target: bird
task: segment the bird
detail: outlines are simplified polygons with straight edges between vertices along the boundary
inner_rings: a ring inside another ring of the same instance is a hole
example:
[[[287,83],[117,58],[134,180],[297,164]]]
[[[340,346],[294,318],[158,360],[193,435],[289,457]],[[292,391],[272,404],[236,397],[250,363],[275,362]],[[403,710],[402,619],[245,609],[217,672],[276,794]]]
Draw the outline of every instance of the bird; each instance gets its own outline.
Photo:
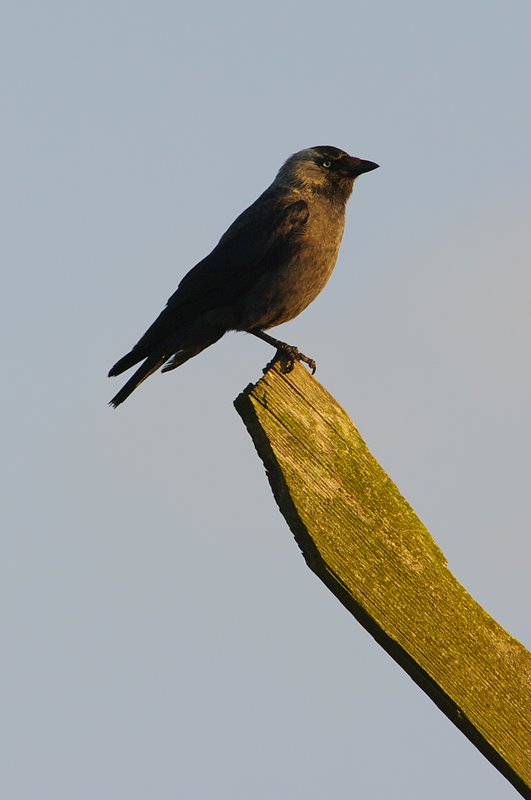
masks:
[[[315,373],[316,363],[296,347],[276,339],[265,331],[296,317],[312,302],[325,286],[335,266],[344,230],[346,206],[356,178],[380,166],[372,161],[361,159],[333,146],[320,145],[301,150],[290,156],[281,167],[271,185],[232,223],[211,252],[184,276],[161,313],[132,349],[115,363],[108,376],[116,376],[142,362],[135,372],[108,404],[116,409],[148,377],[162,367],[162,372],[172,371],[217,341],[228,331],[249,332],[277,349],[272,361],[285,360],[285,371],[292,369],[296,361],[302,361]]]

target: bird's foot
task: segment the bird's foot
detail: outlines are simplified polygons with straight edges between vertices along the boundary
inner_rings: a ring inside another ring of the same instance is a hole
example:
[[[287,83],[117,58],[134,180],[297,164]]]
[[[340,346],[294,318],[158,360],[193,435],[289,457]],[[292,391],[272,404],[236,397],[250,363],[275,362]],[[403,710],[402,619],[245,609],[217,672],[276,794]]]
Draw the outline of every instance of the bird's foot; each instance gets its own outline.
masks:
[[[293,346],[274,338],[262,330],[250,330],[248,332],[268,343],[276,348],[276,353],[272,360],[267,364],[263,371],[264,373],[278,362],[280,362],[282,372],[287,373],[293,370],[296,361],[301,361],[307,364],[314,375],[316,368],[316,362],[301,352],[297,347]]]
[[[280,343],[273,358],[266,366],[263,371],[264,373],[278,362],[283,373],[288,373],[292,371],[297,361],[301,361],[307,364],[313,375],[316,370],[316,362],[301,352],[297,347],[284,343]]]

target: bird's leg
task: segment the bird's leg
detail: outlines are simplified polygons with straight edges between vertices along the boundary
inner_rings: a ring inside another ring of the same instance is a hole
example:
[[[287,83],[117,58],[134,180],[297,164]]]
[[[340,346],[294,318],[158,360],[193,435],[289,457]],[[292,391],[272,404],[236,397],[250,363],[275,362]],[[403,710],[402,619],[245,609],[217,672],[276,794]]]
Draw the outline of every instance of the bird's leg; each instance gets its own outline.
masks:
[[[273,337],[261,330],[252,330],[247,331],[276,348],[277,352],[271,362],[266,366],[265,371],[279,360],[286,361],[285,372],[290,372],[293,368],[296,361],[301,361],[307,364],[314,375],[316,368],[316,362],[299,351],[297,347],[283,342]]]

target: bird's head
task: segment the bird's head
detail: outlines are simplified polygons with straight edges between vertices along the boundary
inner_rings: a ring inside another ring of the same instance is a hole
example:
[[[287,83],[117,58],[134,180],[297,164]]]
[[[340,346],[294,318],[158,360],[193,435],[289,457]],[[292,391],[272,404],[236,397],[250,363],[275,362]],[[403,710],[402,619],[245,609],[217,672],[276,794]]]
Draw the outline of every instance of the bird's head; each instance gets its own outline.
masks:
[[[347,201],[351,193],[355,179],[363,173],[376,169],[379,165],[373,162],[355,157],[333,146],[316,146],[298,152],[291,156],[280,169],[275,182],[284,186],[326,195],[343,202]]]

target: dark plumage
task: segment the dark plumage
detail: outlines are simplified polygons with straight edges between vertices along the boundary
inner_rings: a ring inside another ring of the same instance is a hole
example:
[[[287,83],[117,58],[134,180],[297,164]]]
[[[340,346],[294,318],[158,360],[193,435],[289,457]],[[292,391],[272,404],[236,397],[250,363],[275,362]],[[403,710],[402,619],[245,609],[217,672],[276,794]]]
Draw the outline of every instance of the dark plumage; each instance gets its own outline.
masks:
[[[358,159],[332,146],[318,146],[296,153],[285,162],[272,184],[228,229],[212,252],[185,275],[176,291],[169,299],[165,308],[131,351],[118,361],[109,372],[109,376],[118,375],[139,362],[144,362],[110,402],[115,407],[123,402],[141,382],[162,366],[164,372],[176,368],[218,340],[229,330],[247,331],[273,344],[279,353],[284,352],[292,363],[296,359],[303,360],[315,369],[315,363],[294,348],[267,335],[264,331],[289,320],[300,314],[324,287],[335,265],[344,229],[345,207],[355,180],[360,174],[375,169],[378,164]]]

